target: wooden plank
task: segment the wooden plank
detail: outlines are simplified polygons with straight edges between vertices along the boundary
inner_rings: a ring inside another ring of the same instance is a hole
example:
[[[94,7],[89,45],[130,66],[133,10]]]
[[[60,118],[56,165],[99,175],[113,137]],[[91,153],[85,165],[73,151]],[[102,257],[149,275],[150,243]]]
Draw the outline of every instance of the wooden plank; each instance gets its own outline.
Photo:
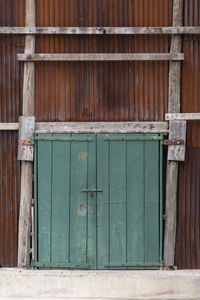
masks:
[[[165,115],[165,119],[169,121],[176,120],[200,120],[200,113],[168,113]]]
[[[69,226],[70,228],[69,219],[69,214],[70,180],[70,142],[54,141],[52,149],[52,187],[52,218],[51,223],[52,229],[52,238],[51,261],[55,263],[55,265],[60,262],[65,263],[69,263]],[[55,135],[55,138],[59,138],[60,135]]]
[[[158,34],[200,34],[200,27],[191,26],[187,27],[176,26],[172,27],[35,27],[28,27],[0,27],[0,34],[37,34],[35,35],[44,34],[51,34],[74,35],[102,35],[109,34],[107,35],[120,34],[118,35],[125,34],[135,35]]]
[[[33,161],[33,146],[29,144],[35,129],[35,117],[31,116],[25,117],[27,116],[23,116],[19,117],[19,124],[18,151],[18,160],[27,161]]]
[[[110,198],[109,187],[109,172],[108,168],[110,156],[109,142],[105,142],[105,138],[110,136],[107,134],[98,134],[97,137],[97,189],[102,189],[104,193],[97,193],[97,252],[97,260],[98,266],[97,264],[98,269],[104,269],[106,264],[110,263],[110,232],[109,227],[110,215],[109,196]]]
[[[21,186],[20,209],[19,221],[18,250],[18,268],[28,268],[30,263],[30,235],[31,213],[32,191],[33,186],[32,185],[33,166],[32,162],[22,161],[21,166]],[[24,64],[24,70],[23,93],[23,105],[22,110],[24,116],[34,116],[35,80],[35,68],[34,63],[29,62]],[[26,13],[25,22],[26,26],[35,27],[36,23],[36,19],[35,0],[26,0]],[[33,54],[35,51],[35,35],[27,35],[25,42],[25,54]]]
[[[144,141],[133,141],[127,143],[127,263],[135,262],[140,263],[141,261],[144,265],[145,260],[144,251],[144,239],[145,235],[144,228],[144,220],[145,216],[144,205],[144,194],[145,196],[144,185]],[[132,136],[130,134],[130,139]]]
[[[174,267],[175,257],[176,230],[177,219],[176,215],[177,205],[177,193],[178,171],[178,162],[171,161],[167,161],[166,189],[166,206],[165,210],[166,218],[165,223],[164,246],[164,263],[165,267]],[[181,81],[181,62],[170,62],[169,69],[169,82],[168,113],[180,113],[180,103]],[[173,5],[173,26],[183,26],[183,12],[184,0],[174,0]],[[182,52],[182,40],[180,35],[172,37],[170,53]]]
[[[0,130],[7,130],[5,131],[10,130],[18,130],[19,128],[19,123],[0,123]]]
[[[87,202],[88,212],[87,245],[87,260],[89,264],[89,268],[92,269],[97,269],[97,235],[96,237],[97,230],[96,225],[97,227],[97,194],[99,193],[88,193],[88,200]],[[93,142],[88,142],[88,151],[87,155],[88,159],[88,188],[91,189],[98,190],[97,187],[97,171],[96,156],[97,148],[96,135],[86,135],[87,138],[91,138],[95,141]],[[86,159],[86,154],[82,152],[80,156],[79,154],[79,158],[84,159]]]
[[[38,198],[37,203],[38,207],[36,208],[37,214],[37,223],[38,229],[36,233],[37,235],[37,244],[38,248],[37,250],[38,254],[37,261],[44,263],[51,262],[51,236],[52,230],[51,226],[52,218],[52,195],[51,191],[52,183],[52,143],[54,142],[48,141],[38,141],[38,151],[37,156],[38,166],[37,164],[38,173],[37,188],[38,188],[37,192]]]
[[[175,161],[185,161],[185,157],[186,141],[186,130],[187,122],[185,121],[170,121],[169,130],[169,140],[184,140],[184,144],[182,145],[177,145],[173,146],[173,145],[168,147],[168,160]]]
[[[32,62],[39,61],[171,61],[180,61],[184,60],[184,54],[182,53],[137,53],[133,54],[125,53],[117,53],[119,54],[111,53],[90,53],[68,54],[48,54],[44,53],[36,54],[28,54],[24,53],[26,54],[17,54],[17,57],[18,61]]]
[[[35,132],[38,133],[168,133],[168,122],[40,122],[36,123],[36,127]]]
[[[126,226],[126,217],[127,219],[126,208],[127,203],[126,200],[126,154],[126,142],[119,140],[124,138],[124,134],[119,134],[115,135],[110,136],[113,140],[108,141],[110,150],[109,157],[109,162],[108,166],[109,170],[109,199],[110,221],[109,227],[110,233],[110,264],[114,264],[120,262],[120,265],[126,264]],[[115,139],[116,137],[116,141],[112,141]]]
[[[145,210],[144,216],[145,228],[145,243],[144,241],[145,249],[145,263],[155,262],[159,262],[160,258],[160,241],[159,237],[160,237],[159,225],[160,221],[159,214],[159,183],[159,173],[160,169],[159,158],[159,153],[160,149],[158,141],[146,141],[144,147],[144,177],[145,199],[145,204],[144,202]]]
[[[87,142],[83,142],[71,142],[71,192],[70,215],[70,262],[75,269],[79,265],[86,265],[87,261],[87,217],[87,204],[88,194],[81,191],[88,189],[88,158],[87,154],[88,148]],[[72,136],[77,139],[86,138],[86,135],[82,136],[76,135]],[[85,156],[82,156],[84,152]],[[79,159],[84,158],[85,159]]]

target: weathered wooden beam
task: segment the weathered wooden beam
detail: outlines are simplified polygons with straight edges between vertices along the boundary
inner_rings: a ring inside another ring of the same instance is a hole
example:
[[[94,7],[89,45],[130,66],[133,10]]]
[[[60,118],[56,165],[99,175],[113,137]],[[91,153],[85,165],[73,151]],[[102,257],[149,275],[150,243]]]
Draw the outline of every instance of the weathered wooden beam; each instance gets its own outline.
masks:
[[[19,124],[17,123],[0,123],[0,130],[7,130],[5,131],[10,130],[18,130],[19,128]]]
[[[185,161],[186,140],[186,130],[187,122],[185,121],[170,121],[169,128],[169,140],[182,140],[185,142],[181,145],[170,145],[168,149],[168,160],[171,161]]]
[[[165,213],[166,217],[165,222],[164,245],[164,263],[165,267],[173,267],[175,262],[175,252],[176,238],[177,216],[177,198],[178,176],[178,162],[174,161],[167,161],[166,189],[166,202]],[[169,86],[168,109],[168,113],[180,113],[180,101],[181,79],[181,62],[170,62],[169,69]],[[183,0],[173,0],[173,27],[183,26],[183,7],[184,5]],[[182,39],[180,35],[172,37],[170,53],[180,53],[182,50]]]
[[[0,34],[43,34],[47,35],[51,34],[78,35],[89,35],[93,34],[98,35],[126,34],[138,35],[138,34],[142,35],[149,34],[188,34],[200,34],[200,27],[193,27],[188,27],[35,27],[0,27]]]
[[[35,133],[168,133],[168,122],[40,122],[36,124]]]
[[[176,120],[200,120],[200,113],[168,113],[165,115],[165,119],[169,121]]]
[[[30,62],[37,61],[167,61],[171,60],[175,61],[184,60],[184,54],[182,53],[137,53],[133,54],[123,53],[119,54],[109,53],[92,53],[82,54],[84,53],[78,54],[46,54],[42,53],[44,54],[18,54],[16,58],[20,61],[32,61]]]
[[[30,263],[30,237],[31,211],[32,193],[32,189],[33,181],[32,183],[33,166],[32,162],[26,161],[21,161],[21,188],[20,205],[19,224],[18,247],[18,268],[28,268]],[[34,109],[35,87],[35,67],[34,63],[30,62],[26,62],[24,65],[24,71],[23,94],[23,116],[34,116]],[[36,25],[36,21],[35,0],[26,0],[26,26],[34,27]],[[25,43],[25,55],[31,55],[35,53],[35,35],[27,35]]]

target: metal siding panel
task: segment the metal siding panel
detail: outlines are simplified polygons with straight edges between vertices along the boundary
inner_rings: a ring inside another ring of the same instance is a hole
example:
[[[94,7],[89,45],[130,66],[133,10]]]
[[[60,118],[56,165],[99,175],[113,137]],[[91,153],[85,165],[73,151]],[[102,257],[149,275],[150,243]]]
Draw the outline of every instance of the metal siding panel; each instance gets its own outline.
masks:
[[[199,269],[200,267],[200,225],[200,216],[199,212],[200,206],[200,192],[199,188],[200,172],[200,148],[193,147],[187,148],[186,155],[186,162],[180,164],[179,177],[178,205],[178,217],[177,232],[176,255],[176,259],[175,263],[179,269]]]
[[[20,164],[17,160],[17,150],[18,136],[17,132],[8,132],[2,131],[0,134],[0,186],[1,184],[0,193],[0,267],[16,267],[17,263],[17,250],[18,226],[19,205],[20,197]]]
[[[36,71],[36,111],[37,119],[41,121],[129,121],[162,120],[167,109],[168,95],[168,62],[161,62],[129,63],[125,62],[115,63],[86,63],[47,63],[37,64]],[[143,1],[133,0],[105,1],[101,0],[89,1],[62,0],[50,3],[37,0],[37,26],[44,26],[167,26],[171,26],[172,6],[172,0],[158,1],[159,0]],[[165,36],[136,37],[132,36],[111,36],[48,36],[36,37],[36,52],[43,52],[81,53],[92,52],[96,53],[103,52],[123,53],[152,52],[168,52],[171,37]],[[45,85],[40,83],[45,81]]]
[[[69,241],[68,237],[69,229],[69,199],[70,165],[70,142],[65,142],[53,141],[52,158],[52,221],[52,250],[51,248],[52,256],[52,262],[59,263],[64,262],[68,262],[69,252],[68,254],[69,246]],[[54,135],[55,138],[59,138],[60,135]]]

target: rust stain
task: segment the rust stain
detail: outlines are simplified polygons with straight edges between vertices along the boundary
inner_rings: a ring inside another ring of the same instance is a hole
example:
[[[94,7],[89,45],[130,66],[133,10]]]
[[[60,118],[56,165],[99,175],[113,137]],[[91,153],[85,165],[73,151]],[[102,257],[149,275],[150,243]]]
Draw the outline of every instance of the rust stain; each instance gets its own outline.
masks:
[[[84,202],[82,203],[76,207],[76,213],[81,216],[86,216],[87,214],[87,204]]]
[[[88,154],[86,153],[88,152],[80,152],[78,155],[78,159],[81,161],[86,159]]]

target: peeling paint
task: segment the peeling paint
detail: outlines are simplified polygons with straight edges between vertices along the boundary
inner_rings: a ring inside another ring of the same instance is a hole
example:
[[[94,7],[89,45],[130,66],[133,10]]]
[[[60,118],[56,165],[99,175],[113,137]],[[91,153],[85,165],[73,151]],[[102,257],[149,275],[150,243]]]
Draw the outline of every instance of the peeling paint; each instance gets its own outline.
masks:
[[[78,155],[78,159],[81,161],[85,160],[87,158],[88,154],[87,152],[80,152]]]
[[[84,216],[84,218],[87,214],[87,206],[85,202],[82,203],[76,207],[76,213],[81,216]]]

